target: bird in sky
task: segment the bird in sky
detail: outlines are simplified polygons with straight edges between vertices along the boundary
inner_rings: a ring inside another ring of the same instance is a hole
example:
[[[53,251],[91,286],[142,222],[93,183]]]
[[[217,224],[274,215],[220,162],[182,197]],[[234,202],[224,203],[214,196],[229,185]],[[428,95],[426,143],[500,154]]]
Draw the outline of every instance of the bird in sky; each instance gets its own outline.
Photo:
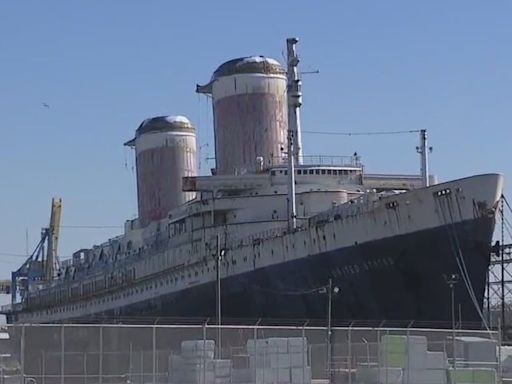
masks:
[[[43,106],[49,109],[50,107],[47,103],[43,102],[42,101],[42,106]]]

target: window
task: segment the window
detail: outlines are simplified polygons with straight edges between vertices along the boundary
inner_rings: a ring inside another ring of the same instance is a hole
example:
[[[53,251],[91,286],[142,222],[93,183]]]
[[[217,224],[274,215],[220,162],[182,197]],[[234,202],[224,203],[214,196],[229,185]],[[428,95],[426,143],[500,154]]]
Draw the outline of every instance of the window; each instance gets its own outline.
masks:
[[[325,175],[326,174],[326,170],[324,169],[321,170],[322,175]]]
[[[314,170],[309,170],[309,174],[312,175],[314,174]]]
[[[319,175],[320,174],[320,170],[316,169],[318,170],[315,170],[315,174]]]

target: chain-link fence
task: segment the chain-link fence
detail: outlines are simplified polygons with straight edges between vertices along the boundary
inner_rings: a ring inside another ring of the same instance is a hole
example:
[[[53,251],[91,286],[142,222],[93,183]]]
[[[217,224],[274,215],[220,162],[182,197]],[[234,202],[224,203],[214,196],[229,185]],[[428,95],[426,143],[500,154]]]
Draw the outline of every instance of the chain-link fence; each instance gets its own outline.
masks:
[[[206,384],[268,384],[352,383],[437,384],[457,383],[484,384],[498,381],[501,376],[500,341],[497,333],[482,331],[333,327],[330,334],[325,327],[238,326],[190,325],[94,325],[14,325],[5,327],[0,334],[0,383],[92,384],[139,383]]]

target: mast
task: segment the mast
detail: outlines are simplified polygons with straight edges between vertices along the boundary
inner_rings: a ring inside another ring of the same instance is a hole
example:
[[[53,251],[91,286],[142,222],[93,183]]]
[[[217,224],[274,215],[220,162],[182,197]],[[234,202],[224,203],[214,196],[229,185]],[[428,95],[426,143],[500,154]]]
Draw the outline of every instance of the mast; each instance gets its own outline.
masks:
[[[300,137],[300,114],[299,110],[301,103],[300,79],[298,77],[297,66],[299,62],[296,51],[297,38],[287,38],[287,91],[288,113],[287,147],[288,169],[288,229],[291,231],[295,230],[297,225],[296,220],[295,172],[295,162],[300,163],[301,156]]]
[[[420,132],[420,146],[416,147],[417,152],[420,154],[421,164],[421,175],[423,183],[423,187],[429,187],[429,181],[428,158],[428,154],[431,149],[427,144],[427,131],[423,128]]]
[[[295,140],[295,146],[294,159],[297,164],[301,164],[302,158],[301,134],[300,117],[300,109],[302,102],[301,81],[298,75],[298,67],[299,59],[296,50],[297,38],[287,38],[287,91],[288,113],[288,127],[293,133]]]

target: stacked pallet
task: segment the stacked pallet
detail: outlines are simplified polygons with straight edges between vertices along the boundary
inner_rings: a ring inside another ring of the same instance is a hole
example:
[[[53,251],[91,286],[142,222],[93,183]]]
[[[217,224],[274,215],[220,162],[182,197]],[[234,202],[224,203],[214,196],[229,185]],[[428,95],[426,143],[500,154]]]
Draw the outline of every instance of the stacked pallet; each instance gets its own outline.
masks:
[[[457,366],[457,370],[450,370],[449,375],[453,382],[460,384],[495,384],[497,379],[496,376],[496,369],[498,357],[497,354],[497,341],[485,338],[469,336],[455,337],[456,346]]]
[[[215,344],[213,340],[189,340],[181,342],[181,355],[171,357],[170,362],[170,373],[172,382],[178,384],[228,384],[231,382],[232,360],[224,360],[214,359]]]
[[[492,368],[457,368],[456,370],[450,369],[449,374],[451,383],[462,384],[496,384],[496,370]]]
[[[463,365],[467,365],[467,367],[490,368],[495,368],[497,365],[498,356],[497,355],[497,341],[481,337],[463,336],[455,338],[456,344],[455,346],[457,359]]]
[[[390,383],[411,384],[447,384],[447,359],[444,352],[432,352],[427,350],[427,339],[423,336],[386,335],[381,338],[379,346],[379,364],[376,366],[360,365],[356,372],[356,379],[359,383],[370,384]]]
[[[251,375],[251,382],[258,384],[311,384],[311,369],[308,364],[307,339],[300,337],[293,338],[273,338],[254,340],[248,340],[247,345],[247,350],[249,357],[249,363]]]

